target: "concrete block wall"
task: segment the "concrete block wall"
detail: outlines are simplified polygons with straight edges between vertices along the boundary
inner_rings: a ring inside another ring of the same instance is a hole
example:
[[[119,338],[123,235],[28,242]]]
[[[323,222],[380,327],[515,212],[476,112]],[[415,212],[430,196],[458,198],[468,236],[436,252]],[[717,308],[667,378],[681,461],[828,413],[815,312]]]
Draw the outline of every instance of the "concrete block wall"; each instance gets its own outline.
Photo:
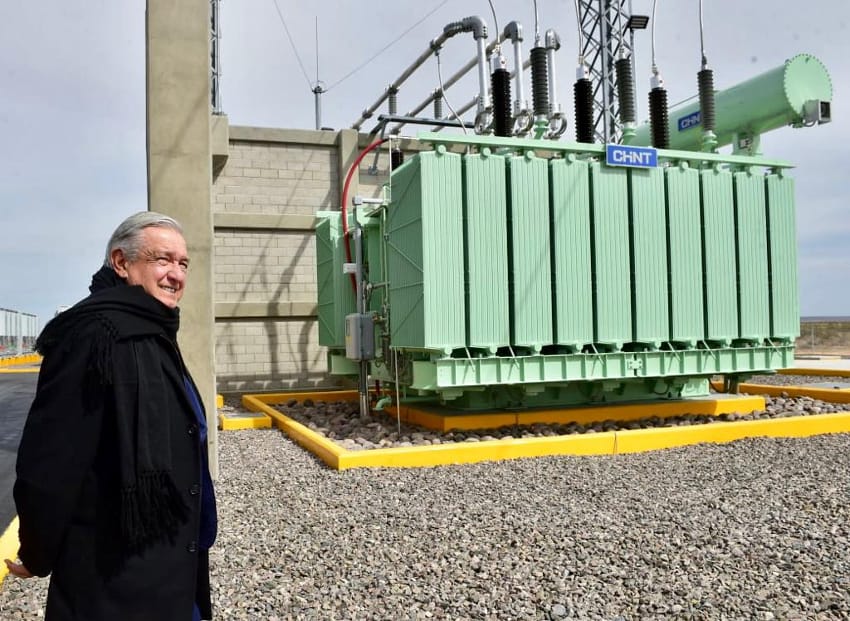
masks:
[[[344,176],[360,150],[369,142],[368,136],[359,136],[354,130],[332,131],[286,130],[230,126],[227,154],[215,169],[211,200],[213,219],[213,266],[215,309],[215,363],[217,390],[221,393],[338,387],[342,382],[327,375],[326,352],[318,346],[316,266],[313,226],[316,211],[339,208]],[[380,152],[377,157],[366,156],[351,186],[349,195],[378,196],[387,178],[388,154]]]
[[[340,384],[327,377],[325,355],[317,345],[317,322],[311,318],[272,318],[267,319],[252,319],[217,321],[215,334],[217,378],[220,392],[242,392],[312,388],[328,388]]]
[[[268,301],[283,299],[315,300],[317,295],[316,278],[315,244],[313,236],[300,231],[248,231],[229,229],[220,229],[215,232],[214,250],[216,299],[221,302]]]
[[[338,202],[338,171],[336,147],[330,146],[313,146],[297,144],[240,141],[231,139],[229,157],[215,184],[216,190],[213,197],[213,209],[218,212],[276,214],[286,213],[291,214],[313,215],[317,209],[327,209]],[[238,132],[238,128],[231,128],[231,138],[234,131]]]

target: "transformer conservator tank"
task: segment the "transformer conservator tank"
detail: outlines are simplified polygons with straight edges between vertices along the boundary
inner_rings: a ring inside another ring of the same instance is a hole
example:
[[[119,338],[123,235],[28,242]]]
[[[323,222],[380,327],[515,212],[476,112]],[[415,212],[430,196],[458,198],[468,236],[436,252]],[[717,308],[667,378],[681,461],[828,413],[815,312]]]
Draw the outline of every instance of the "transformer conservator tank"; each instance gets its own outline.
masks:
[[[829,122],[831,118],[832,83],[825,66],[814,55],[800,54],[789,59],[782,65],[732,87],[715,93],[716,125],[714,130],[719,146],[733,145],[736,151],[757,154],[759,149],[758,139],[761,134],[788,125],[797,127]],[[702,141],[700,107],[699,101],[695,100],[673,107],[669,112],[670,149],[700,150]],[[651,128],[646,122],[637,129],[631,145],[651,145]]]

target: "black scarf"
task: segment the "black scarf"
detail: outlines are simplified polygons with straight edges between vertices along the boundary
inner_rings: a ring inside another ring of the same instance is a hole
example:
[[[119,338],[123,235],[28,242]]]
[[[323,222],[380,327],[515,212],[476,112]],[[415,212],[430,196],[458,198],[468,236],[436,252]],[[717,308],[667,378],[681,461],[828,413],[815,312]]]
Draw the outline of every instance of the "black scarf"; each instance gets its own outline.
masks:
[[[77,331],[95,321],[101,326],[91,344],[87,377],[101,386],[139,386],[136,394],[129,399],[116,398],[116,421],[121,489],[121,529],[127,552],[138,553],[157,542],[172,541],[178,529],[188,518],[188,510],[171,477],[172,464],[169,425],[161,420],[162,412],[152,411],[144,377],[121,377],[137,367],[140,376],[144,369],[159,369],[162,363],[159,346],[152,347],[138,346],[132,341],[143,343],[161,335],[174,342],[179,325],[179,310],[168,308],[138,286],[129,286],[108,267],[102,267],[93,277],[89,296],[50,321],[39,336],[35,345],[37,352],[47,355]],[[135,356],[134,364],[128,364],[121,356]]]

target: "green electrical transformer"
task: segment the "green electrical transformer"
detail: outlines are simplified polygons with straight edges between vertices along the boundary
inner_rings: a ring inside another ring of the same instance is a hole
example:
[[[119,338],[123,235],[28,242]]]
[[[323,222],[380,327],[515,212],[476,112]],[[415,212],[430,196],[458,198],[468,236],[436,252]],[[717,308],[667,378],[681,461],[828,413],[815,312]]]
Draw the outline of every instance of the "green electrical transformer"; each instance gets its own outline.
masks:
[[[730,381],[791,366],[799,330],[794,185],[786,163],[751,155],[656,149],[633,145],[596,145],[557,141],[430,133],[417,138],[431,149],[420,151],[393,171],[382,202],[369,201],[343,211],[320,211],[316,228],[319,344],[328,348],[330,373],[355,376],[366,366],[370,378],[398,388],[403,399],[426,401],[465,411],[666,399],[707,395],[711,376],[723,375]],[[796,107],[797,118],[828,107],[832,89],[805,72],[795,56],[793,70],[754,78],[763,96],[772,80],[786,81],[778,91]],[[733,105],[743,133],[754,134],[761,108],[774,119],[778,106],[756,99],[747,115]],[[818,92],[788,96],[790,79]],[[724,117],[722,92],[717,94],[719,120]]]

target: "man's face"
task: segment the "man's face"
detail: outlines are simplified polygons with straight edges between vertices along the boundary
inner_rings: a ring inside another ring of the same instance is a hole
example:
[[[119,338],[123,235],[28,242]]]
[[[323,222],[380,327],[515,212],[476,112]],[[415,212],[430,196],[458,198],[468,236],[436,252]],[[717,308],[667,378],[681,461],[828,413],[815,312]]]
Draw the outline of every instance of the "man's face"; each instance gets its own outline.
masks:
[[[112,252],[112,265],[118,276],[125,279],[129,285],[141,285],[146,292],[170,308],[175,308],[183,295],[189,263],[185,240],[179,232],[170,228],[160,227],[147,227],[141,231],[142,242],[139,256],[130,262],[119,248]]]

